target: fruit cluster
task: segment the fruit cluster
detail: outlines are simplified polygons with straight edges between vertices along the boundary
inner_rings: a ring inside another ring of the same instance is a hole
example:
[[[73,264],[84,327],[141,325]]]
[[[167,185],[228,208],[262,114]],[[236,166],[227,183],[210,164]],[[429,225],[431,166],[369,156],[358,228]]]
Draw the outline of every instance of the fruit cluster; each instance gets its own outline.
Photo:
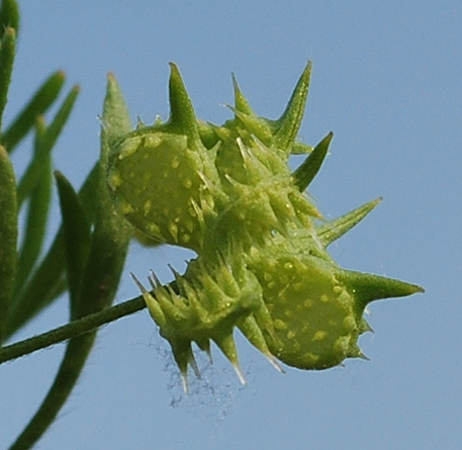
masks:
[[[177,67],[172,63],[169,86],[171,117],[164,124],[159,118],[153,126],[139,125],[137,129],[118,138],[111,146],[108,169],[108,183],[118,210],[139,231],[152,240],[189,248],[198,253],[183,276],[175,272],[175,281],[164,286],[151,274],[151,292],[147,291],[136,278],[150,312],[162,335],[170,343],[186,389],[188,364],[198,373],[191,346],[193,341],[203,350],[210,352],[210,342],[214,341],[232,363],[242,381],[233,334],[235,326],[279,369],[278,361],[303,369],[322,369],[338,365],[347,357],[364,357],[357,344],[358,336],[371,328],[362,316],[366,305],[374,299],[408,295],[423,290],[418,286],[391,279],[342,269],[336,265],[326,250],[327,246],[350,229],[375,207],[379,200],[373,201],[335,220],[326,221],[304,191],[317,173],[326,154],[332,137],[331,132],[314,149],[297,141],[308,92],[311,65],[307,65],[298,82],[286,109],[277,121],[256,116],[234,80],[235,104],[231,108],[234,118],[219,126],[197,120],[193,107]],[[308,153],[306,160],[292,174],[287,164],[289,156],[295,153]]]

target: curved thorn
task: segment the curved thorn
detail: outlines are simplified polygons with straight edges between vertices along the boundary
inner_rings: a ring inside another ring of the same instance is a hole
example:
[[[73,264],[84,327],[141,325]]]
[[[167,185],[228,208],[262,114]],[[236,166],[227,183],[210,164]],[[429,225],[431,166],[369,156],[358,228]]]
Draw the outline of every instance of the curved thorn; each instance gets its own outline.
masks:
[[[234,91],[234,96],[235,102],[234,109],[242,113],[253,115],[253,112],[247,100],[244,96],[241,91],[234,73],[232,73],[232,79]],[[237,114],[236,117],[237,119]]]
[[[333,133],[331,131],[314,149],[300,166],[296,170],[293,174],[294,182],[298,189],[302,192],[308,187],[318,172],[327,154],[330,143],[333,137]]]
[[[368,303],[375,300],[396,297],[408,296],[418,292],[423,293],[424,289],[417,285],[408,283],[394,279],[366,273],[343,270],[340,270],[336,275],[339,280],[344,283],[345,287],[349,290],[354,293],[358,307],[364,309]]]
[[[143,296],[145,295],[149,295],[149,293],[142,283],[140,281],[134,274],[135,273],[130,272],[130,275],[139,289]]]
[[[303,117],[308,94],[311,71],[311,63],[309,60],[296,86],[285,110],[281,117],[276,121],[277,131],[275,135],[275,141],[278,147],[288,152],[290,152],[299,130]]]
[[[213,339],[216,343],[225,356],[231,363],[240,381],[243,385],[247,385],[245,379],[239,364],[236,347],[232,333],[231,332],[228,334],[223,334],[219,336],[213,337]]]
[[[370,361],[370,358],[365,355],[364,353],[360,352],[357,357],[366,361]]]
[[[234,369],[236,373],[239,380],[243,386],[246,386],[247,383],[242,371],[238,363],[232,363]]]
[[[183,390],[186,395],[190,394],[189,393],[189,385],[188,380],[187,373],[180,371],[181,378]]]
[[[200,379],[202,378],[201,375],[200,371],[194,356],[192,349],[190,351],[188,362],[189,364],[192,368],[197,378]]]
[[[324,246],[327,246],[342,236],[357,224],[381,202],[382,198],[378,198],[365,204],[336,219],[327,222],[318,229],[318,235]]]
[[[157,288],[162,286],[162,284],[157,276],[153,270],[151,268],[150,273],[148,279],[153,290]]]
[[[193,106],[178,68],[175,63],[170,63],[171,72],[169,82],[169,96],[171,112],[168,127],[173,131],[179,132],[187,136],[189,145],[194,148],[200,141],[198,125]]]
[[[281,373],[285,373],[285,372],[284,368],[280,365],[276,358],[272,355],[265,355],[265,356],[270,363],[277,371]]]

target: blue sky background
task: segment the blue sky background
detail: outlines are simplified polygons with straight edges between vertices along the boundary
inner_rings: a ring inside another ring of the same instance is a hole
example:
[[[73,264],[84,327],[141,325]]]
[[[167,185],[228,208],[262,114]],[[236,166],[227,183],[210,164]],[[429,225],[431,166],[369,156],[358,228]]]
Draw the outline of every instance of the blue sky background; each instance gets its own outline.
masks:
[[[246,1],[73,1],[22,1],[22,25],[18,55],[5,123],[12,118],[44,78],[59,67],[68,73],[67,87],[79,82],[82,91],[71,120],[56,149],[55,165],[78,187],[99,154],[99,116],[109,70],[117,76],[133,116],[151,122],[157,114],[168,117],[167,86],[169,60],[178,63],[199,117],[219,123],[231,116],[223,104],[232,102],[231,72],[235,73],[256,112],[266,117],[279,117],[308,58],[314,63],[310,95],[300,137],[308,143],[316,143],[331,130],[335,133],[331,152],[310,191],[329,219],[381,195],[385,200],[364,222],[330,248],[342,267],[385,275],[424,285],[426,294],[371,304],[369,320],[376,332],[361,337],[360,344],[371,361],[351,360],[341,367],[319,372],[307,372],[290,368],[281,376],[243,339],[238,338],[241,362],[249,383],[243,389],[229,366],[215,348],[215,367],[205,369],[205,381],[193,384],[193,394],[185,399],[169,353],[145,310],[102,329],[87,367],[71,398],[37,447],[48,450],[69,449],[278,449],[462,449],[462,397],[461,190],[462,8],[461,1]],[[52,380],[65,346],[60,345],[0,367],[0,448],[6,448],[35,411]],[[189,253],[165,247],[153,251],[133,244],[117,299],[121,301],[139,295],[129,276],[130,270],[144,278],[152,267],[164,282],[170,279],[167,262],[182,271]],[[67,321],[67,302],[64,298],[15,337],[24,338]],[[28,141],[14,157],[19,172],[31,147]],[[60,215],[54,211],[55,229]]]

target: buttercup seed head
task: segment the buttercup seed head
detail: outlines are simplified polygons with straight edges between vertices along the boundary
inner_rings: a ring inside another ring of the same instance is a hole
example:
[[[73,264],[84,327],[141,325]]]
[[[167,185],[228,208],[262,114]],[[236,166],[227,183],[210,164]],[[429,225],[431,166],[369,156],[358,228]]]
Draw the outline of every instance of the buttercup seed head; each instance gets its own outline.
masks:
[[[314,148],[296,141],[307,98],[311,66],[307,65],[298,82],[286,109],[278,121],[256,116],[233,76],[235,103],[231,108],[235,116],[220,127],[198,120],[177,67],[171,63],[170,92],[171,116],[165,124],[158,118],[153,126],[138,125],[136,130],[113,140],[107,171],[108,183],[118,210],[142,233],[151,239],[192,249],[198,253],[183,276],[174,271],[175,281],[163,287],[154,275],[150,277],[151,293],[135,278],[152,316],[164,338],[168,340],[181,373],[186,391],[188,366],[198,373],[191,346],[193,341],[202,349],[210,353],[210,341],[214,341],[233,365],[240,380],[244,382],[233,337],[235,327],[281,371],[278,361],[302,369],[323,369],[340,364],[347,358],[365,358],[357,344],[358,335],[371,330],[362,315],[369,302],[382,298],[403,296],[424,291],[418,286],[391,279],[342,269],[335,264],[326,248],[366,216],[381,200],[375,200],[333,221],[325,221],[305,191],[317,173],[327,152],[333,136],[331,132]],[[307,158],[293,174],[286,163],[290,153],[308,153]]]

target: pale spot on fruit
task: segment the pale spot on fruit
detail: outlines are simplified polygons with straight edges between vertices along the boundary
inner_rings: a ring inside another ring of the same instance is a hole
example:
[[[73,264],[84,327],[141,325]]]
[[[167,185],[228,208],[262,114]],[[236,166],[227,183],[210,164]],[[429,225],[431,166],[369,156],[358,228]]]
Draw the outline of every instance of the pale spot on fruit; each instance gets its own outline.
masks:
[[[161,144],[163,140],[161,136],[154,134],[149,134],[144,137],[144,144],[146,147],[155,148],[161,145]]]
[[[287,323],[279,319],[275,319],[273,323],[275,329],[279,330],[283,330],[287,329]]]
[[[115,170],[109,180],[110,187],[114,190],[119,187],[123,184],[123,180],[121,176],[119,171]]]
[[[319,356],[311,352],[308,352],[304,354],[303,359],[306,364],[314,364],[319,360]]]
[[[338,285],[337,285],[333,287],[333,291],[335,294],[339,294],[343,292],[344,291],[342,287]]]
[[[322,341],[326,339],[328,334],[327,333],[326,331],[322,331],[320,330],[315,333],[312,340],[315,341]]]
[[[192,181],[189,179],[185,179],[187,180],[184,180],[182,184],[186,189],[190,189],[192,186]]]
[[[187,218],[183,220],[183,224],[184,228],[185,228],[191,233],[193,232],[195,223],[191,220],[188,218]]]
[[[144,214],[145,216],[148,215],[151,210],[152,206],[152,202],[149,200],[147,200],[144,204]]]
[[[345,317],[343,321],[343,325],[345,329],[347,332],[351,332],[355,330],[357,328],[356,324],[356,320],[354,319],[353,315],[349,315]]]
[[[312,307],[314,303],[314,301],[310,299],[307,299],[303,301],[303,306],[308,309]]]
[[[148,230],[150,234],[156,236],[162,235],[161,231],[160,233],[160,228],[156,225],[152,223],[150,223],[146,226],[147,232]]]
[[[120,147],[118,159],[121,160],[135,153],[140,147],[141,140],[138,136],[138,138],[131,138],[122,143]]]
[[[175,223],[171,222],[168,226],[168,230],[176,243],[178,240],[178,227]]]
[[[334,351],[335,351],[341,354],[346,354],[348,350],[349,344],[349,339],[346,335],[337,339],[334,344]]]
[[[349,305],[351,301],[351,298],[347,291],[343,290],[342,291],[338,297],[337,299],[339,303],[346,305]]]
[[[124,200],[121,200],[119,204],[119,207],[122,214],[126,215],[132,212],[133,210],[133,208],[131,204]]]

